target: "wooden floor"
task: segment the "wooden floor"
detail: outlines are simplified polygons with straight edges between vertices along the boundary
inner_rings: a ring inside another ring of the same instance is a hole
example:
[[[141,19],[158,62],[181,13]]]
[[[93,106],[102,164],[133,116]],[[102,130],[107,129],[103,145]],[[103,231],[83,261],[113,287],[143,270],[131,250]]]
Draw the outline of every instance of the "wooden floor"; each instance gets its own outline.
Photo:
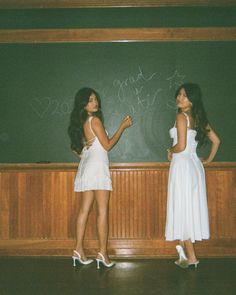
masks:
[[[111,269],[103,269],[97,270],[95,263],[85,266],[80,266],[72,267],[72,261],[68,258],[46,258],[42,257],[38,258],[28,257],[0,257],[0,295],[26,295],[30,294],[37,295],[68,295],[72,294],[81,295],[101,295],[105,294],[114,295],[138,295],[142,294],[149,295],[153,294],[164,295],[231,295],[235,294],[236,286],[236,258],[212,259],[214,258],[202,259],[197,269],[181,269],[175,266],[172,259],[118,260],[115,266]]]

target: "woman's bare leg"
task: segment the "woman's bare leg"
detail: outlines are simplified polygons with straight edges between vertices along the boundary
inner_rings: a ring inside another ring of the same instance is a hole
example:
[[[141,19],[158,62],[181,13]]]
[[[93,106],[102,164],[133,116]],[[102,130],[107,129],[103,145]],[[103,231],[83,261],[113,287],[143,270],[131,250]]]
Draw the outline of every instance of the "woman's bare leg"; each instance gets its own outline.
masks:
[[[97,225],[99,241],[99,250],[103,255],[107,263],[110,263],[109,258],[107,252],[108,230],[109,230],[108,220],[109,204],[110,195],[110,191],[106,190],[98,190],[96,191],[95,192],[95,197],[97,204]]]
[[[80,253],[82,260],[86,260],[87,259],[83,249],[83,241],[87,222],[88,216],[94,200],[94,195],[93,191],[85,191],[87,192],[83,192],[81,196],[80,207],[77,219],[76,230],[76,248],[74,249]]]
[[[197,260],[193,244],[190,239],[185,241],[184,240],[184,245],[188,259],[188,261],[190,264],[196,262]]]

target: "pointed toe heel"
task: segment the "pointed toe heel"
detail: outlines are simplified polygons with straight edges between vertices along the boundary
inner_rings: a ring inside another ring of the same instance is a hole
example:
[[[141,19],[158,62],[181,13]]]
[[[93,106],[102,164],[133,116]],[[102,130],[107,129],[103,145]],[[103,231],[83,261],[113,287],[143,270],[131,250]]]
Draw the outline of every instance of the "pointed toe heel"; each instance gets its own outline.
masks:
[[[75,267],[76,265],[76,261],[80,262],[79,263],[79,264],[86,265],[87,265],[93,262],[93,259],[82,260],[81,257],[80,253],[75,250],[74,249],[72,258],[73,262],[73,266]]]
[[[106,262],[104,257],[102,253],[98,252],[98,255],[103,259],[96,258],[97,265],[97,269],[100,269],[100,264],[104,266],[105,267],[110,268],[114,266],[116,264],[114,263],[116,262],[112,261],[109,263]]]
[[[177,266],[183,269],[187,269],[189,266],[188,261],[186,260],[178,260],[174,262]]]

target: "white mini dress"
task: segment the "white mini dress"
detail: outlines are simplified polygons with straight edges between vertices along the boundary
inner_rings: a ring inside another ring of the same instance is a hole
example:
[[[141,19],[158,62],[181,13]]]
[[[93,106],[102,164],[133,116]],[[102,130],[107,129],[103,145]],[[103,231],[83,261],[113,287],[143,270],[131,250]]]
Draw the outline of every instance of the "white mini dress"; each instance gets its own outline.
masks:
[[[112,185],[109,168],[109,164],[108,153],[103,147],[94,133],[92,129],[91,122],[94,117],[89,117],[89,126],[91,131],[94,136],[94,141],[90,147],[84,147],[81,154],[81,159],[78,168],[74,183],[74,191],[79,192],[94,190],[107,190],[112,191]]]
[[[172,241],[175,240],[180,240],[184,241],[189,239],[194,243],[196,240],[209,239],[209,230],[208,211],[204,168],[196,153],[197,143],[195,139],[197,133],[194,129],[189,129],[190,124],[188,116],[184,113],[186,117],[188,126],[187,133],[187,144],[185,150],[179,153],[173,153],[173,155],[169,171],[168,189],[167,208],[167,212],[165,234],[166,240]],[[170,128],[170,136],[173,140],[173,145],[177,144],[177,127]]]

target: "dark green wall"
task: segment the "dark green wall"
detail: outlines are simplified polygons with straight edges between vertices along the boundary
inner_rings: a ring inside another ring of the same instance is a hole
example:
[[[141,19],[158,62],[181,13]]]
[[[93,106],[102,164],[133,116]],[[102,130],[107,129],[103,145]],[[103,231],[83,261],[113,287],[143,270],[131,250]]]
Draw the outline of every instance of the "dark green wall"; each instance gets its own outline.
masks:
[[[74,96],[79,87],[90,86],[96,89],[101,95],[106,127],[110,134],[114,132],[120,121],[125,115],[130,114],[134,119],[134,126],[125,132],[124,136],[118,144],[110,153],[110,160],[116,162],[133,162],[166,161],[166,150],[171,144],[168,133],[169,128],[174,124],[175,112],[173,96],[176,88],[182,82],[191,81],[199,83],[203,91],[203,98],[212,125],[216,130],[222,140],[222,144],[216,160],[221,161],[236,161],[235,104],[236,42],[150,42],[146,43],[91,43],[49,44],[0,44],[0,73],[1,77],[0,84],[0,162],[35,162],[40,161],[63,162],[73,162],[77,160],[69,150],[69,139],[67,135],[67,127]],[[200,153],[205,154],[208,148]]]

